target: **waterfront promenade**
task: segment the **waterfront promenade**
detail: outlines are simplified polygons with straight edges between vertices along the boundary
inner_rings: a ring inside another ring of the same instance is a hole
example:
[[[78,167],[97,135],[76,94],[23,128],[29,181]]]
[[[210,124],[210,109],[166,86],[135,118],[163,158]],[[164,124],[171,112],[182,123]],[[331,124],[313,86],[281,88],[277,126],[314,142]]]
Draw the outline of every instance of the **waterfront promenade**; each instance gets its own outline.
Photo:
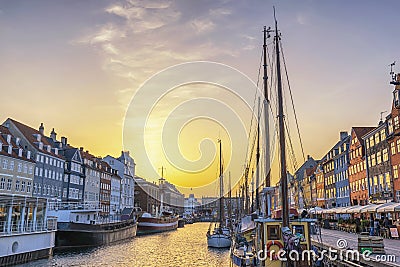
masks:
[[[337,242],[339,239],[343,239],[347,241],[348,248],[350,249],[357,250],[358,242],[358,234],[345,232],[336,230],[321,229],[321,236],[317,235],[312,235],[312,240],[317,242],[321,242],[334,248],[338,247],[337,246]],[[384,239],[384,242],[386,255],[396,255],[396,262],[389,264],[395,266],[400,266],[400,239]]]

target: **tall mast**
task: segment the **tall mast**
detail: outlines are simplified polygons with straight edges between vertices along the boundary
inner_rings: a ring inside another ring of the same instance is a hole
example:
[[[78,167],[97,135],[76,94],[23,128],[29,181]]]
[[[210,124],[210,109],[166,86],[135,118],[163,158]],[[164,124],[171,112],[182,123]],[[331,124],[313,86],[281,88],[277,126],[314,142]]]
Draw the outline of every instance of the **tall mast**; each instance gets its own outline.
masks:
[[[280,61],[279,36],[277,22],[275,15],[275,10],[274,8],[275,30],[276,60],[277,81],[278,103],[278,111],[279,133],[280,152],[281,182],[282,216],[282,227],[289,227],[289,209],[287,195],[288,197],[288,192],[286,162],[285,134],[284,122],[283,101],[282,83],[281,76]]]
[[[245,190],[244,194],[245,192],[244,198],[245,196],[245,205],[244,210],[245,208],[245,214],[248,214],[249,212],[249,192],[248,194],[249,186],[248,182],[249,170],[249,166],[247,165],[245,172]]]
[[[264,73],[263,77],[264,87],[264,98],[263,102],[264,114],[264,122],[265,144],[265,187],[269,188],[271,186],[270,169],[270,139],[269,132],[270,134],[269,125],[269,113],[270,115],[269,109],[268,86],[267,60],[267,43],[266,41],[269,36],[270,28],[266,29],[264,25],[264,33],[263,56],[263,67]],[[268,194],[265,199],[265,210],[266,214],[263,214],[267,217],[271,217],[271,198]]]
[[[220,152],[219,161],[220,167],[219,165],[220,171],[220,207],[220,211],[219,218],[220,224],[223,224],[223,213],[224,209],[223,204],[223,173],[222,156],[222,144],[221,140],[218,140],[219,144],[219,148]]]
[[[232,231],[232,197],[231,190],[232,192],[231,185],[231,174],[229,171],[229,183],[228,188],[229,186],[229,191],[228,195],[229,199],[228,205],[229,204],[228,208],[229,220],[229,227]]]
[[[270,187],[271,183],[270,182],[270,149],[269,126],[269,111],[268,104],[269,106],[268,91],[268,84],[267,61],[267,30],[265,25],[264,27],[264,33],[263,56],[263,70],[264,72],[263,77],[264,97],[264,111],[265,117],[264,115],[265,123],[265,140],[266,152],[265,150],[266,170],[265,168],[266,174],[265,185],[266,187]]]
[[[259,121],[260,109],[260,97],[258,100],[258,113],[257,118],[258,116],[257,133],[257,142],[256,161],[256,180],[255,195],[256,201],[255,200],[256,211],[258,215],[259,213],[260,207],[259,198],[259,194],[258,192],[260,184],[259,185],[260,168],[259,164],[260,158],[260,125]]]

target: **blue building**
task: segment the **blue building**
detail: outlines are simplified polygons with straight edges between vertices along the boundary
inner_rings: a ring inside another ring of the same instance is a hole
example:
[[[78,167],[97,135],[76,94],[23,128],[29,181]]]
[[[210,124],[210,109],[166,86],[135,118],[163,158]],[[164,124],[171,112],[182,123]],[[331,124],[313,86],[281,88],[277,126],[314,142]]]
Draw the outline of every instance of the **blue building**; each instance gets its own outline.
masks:
[[[350,137],[347,132],[340,132],[340,140],[335,147],[335,151],[333,159],[334,161],[334,174],[335,178],[336,198],[336,207],[345,207],[350,206],[350,194],[348,174],[349,158]]]

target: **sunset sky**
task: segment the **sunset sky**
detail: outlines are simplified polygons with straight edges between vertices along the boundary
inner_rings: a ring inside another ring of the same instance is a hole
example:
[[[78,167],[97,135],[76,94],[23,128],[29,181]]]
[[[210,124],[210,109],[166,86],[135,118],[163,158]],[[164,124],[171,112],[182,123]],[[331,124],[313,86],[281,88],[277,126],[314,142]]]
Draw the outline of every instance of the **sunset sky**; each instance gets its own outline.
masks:
[[[392,88],[389,84],[389,64],[400,59],[400,37],[398,33],[400,1],[213,1],[134,1],[110,1],[98,0],[76,1],[0,1],[0,55],[1,121],[10,117],[36,128],[43,122],[47,134],[54,127],[59,136],[66,136],[72,145],[85,148],[95,155],[119,155],[122,149],[130,149],[137,165],[137,174],[150,180],[154,180],[161,165],[167,166],[167,179],[179,185],[184,193],[191,192],[190,187],[198,196],[215,194],[215,185],[210,185],[217,177],[217,139],[222,138],[224,145],[224,161],[235,177],[240,175],[244,162],[235,153],[245,156],[246,138],[234,127],[249,126],[251,116],[243,103],[230,97],[230,93],[219,85],[192,84],[187,86],[175,85],[181,90],[172,91],[151,110],[152,114],[140,112],[142,107],[136,106],[134,95],[155,79],[173,65],[196,61],[210,61],[222,64],[241,73],[243,80],[248,76],[253,82],[257,82],[261,55],[263,26],[273,26],[273,4],[276,8],[289,76],[306,153],[317,159],[323,156],[339,138],[339,131],[349,131],[352,126],[374,126],[379,122],[380,112],[390,110]],[[164,156],[161,147],[155,144],[169,115],[180,128],[172,127],[165,133],[163,147],[167,153],[174,149],[173,156]],[[146,137],[136,130],[123,138],[124,126],[147,119],[149,123],[144,130]],[[181,172],[175,168],[174,157],[180,153],[191,172]],[[198,116],[207,122],[195,119],[189,128],[183,127],[187,121]],[[297,140],[294,136],[298,163],[302,161]],[[174,72],[166,82],[179,81]],[[142,90],[142,98],[151,101],[152,97]],[[245,98],[254,96],[254,90],[250,87]],[[193,98],[206,101],[201,104],[190,103]],[[237,123],[230,118],[235,115],[242,118]],[[170,142],[177,141],[179,145],[168,148]],[[145,148],[149,160],[145,159],[141,147]],[[234,152],[237,140],[241,140],[238,149]],[[174,116],[175,112],[180,112],[186,116]],[[231,114],[219,120],[221,114]],[[227,123],[222,127],[217,121]]]

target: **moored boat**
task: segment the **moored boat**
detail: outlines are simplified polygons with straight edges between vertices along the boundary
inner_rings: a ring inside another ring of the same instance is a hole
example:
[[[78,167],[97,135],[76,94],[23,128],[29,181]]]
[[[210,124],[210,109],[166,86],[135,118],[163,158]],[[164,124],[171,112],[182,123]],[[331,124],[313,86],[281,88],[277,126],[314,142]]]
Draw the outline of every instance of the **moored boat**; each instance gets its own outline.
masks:
[[[164,168],[162,168],[162,172],[161,177],[159,180],[160,186],[160,212],[153,216],[149,213],[145,212],[138,218],[138,230],[137,234],[142,235],[162,232],[174,230],[178,228],[178,221],[179,217],[173,214],[173,212],[166,207],[164,207],[163,199],[164,197],[164,186],[165,180],[163,177],[163,172]]]
[[[178,218],[179,217],[166,214],[162,214],[161,216],[152,216],[152,215],[148,213],[144,213],[138,220],[138,228],[137,235],[142,235],[162,232],[174,230],[178,228]]]
[[[52,255],[55,242],[55,233],[57,225],[56,218],[46,215],[46,210],[47,200],[43,198],[30,197],[26,196],[6,195],[0,194],[0,266],[7,266],[20,264],[35,260],[48,257]]]
[[[58,218],[59,220],[55,243],[56,249],[64,249],[84,247],[92,247],[106,245],[134,237],[135,235],[136,237],[137,225],[136,219],[134,213],[129,219],[123,220],[115,220],[111,221],[105,218],[100,217],[99,214],[100,209],[93,203],[87,203],[83,204],[77,203],[63,203],[59,202],[50,204],[48,213]]]
[[[207,241],[208,247],[219,248],[229,248],[231,245],[231,233],[230,229],[225,226],[224,213],[223,189],[223,178],[222,155],[222,145],[221,140],[219,140],[220,160],[220,190],[219,213],[219,221],[215,223],[216,224],[211,223],[207,233]]]

